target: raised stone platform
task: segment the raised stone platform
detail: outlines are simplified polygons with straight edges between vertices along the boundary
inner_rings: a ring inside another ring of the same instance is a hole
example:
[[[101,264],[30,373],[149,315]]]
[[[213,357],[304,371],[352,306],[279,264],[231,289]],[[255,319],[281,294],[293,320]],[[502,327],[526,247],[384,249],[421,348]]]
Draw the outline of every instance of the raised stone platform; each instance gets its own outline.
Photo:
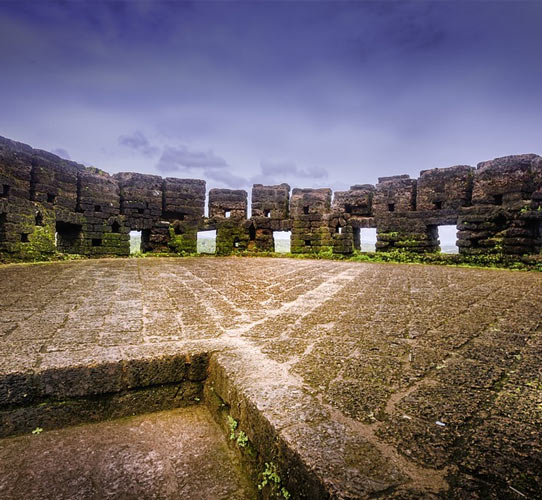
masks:
[[[265,461],[275,467],[282,487],[293,498],[536,498],[542,495],[542,370],[540,362],[542,354],[542,274],[410,265],[385,265],[285,259],[231,258],[154,259],[146,258],[0,266],[0,428],[3,436],[130,414],[206,402],[218,422],[231,434],[231,421],[236,421],[232,443],[239,443],[240,430],[247,436],[248,446],[234,446],[256,482],[261,482]]]

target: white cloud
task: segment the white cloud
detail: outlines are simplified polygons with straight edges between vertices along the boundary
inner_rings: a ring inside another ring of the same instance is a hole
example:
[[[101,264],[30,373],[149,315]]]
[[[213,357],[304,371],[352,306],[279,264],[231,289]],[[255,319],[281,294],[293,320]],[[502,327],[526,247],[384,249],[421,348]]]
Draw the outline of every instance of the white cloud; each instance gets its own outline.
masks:
[[[175,147],[167,146],[164,149],[157,165],[157,169],[162,172],[189,172],[193,170],[214,170],[227,168],[228,164],[223,158],[215,154],[212,150],[200,151],[189,150],[186,146]]]
[[[140,131],[136,131],[129,135],[121,135],[118,139],[119,144],[140,152],[143,156],[148,157],[152,157],[158,153],[158,148],[150,144],[150,143],[146,136]]]

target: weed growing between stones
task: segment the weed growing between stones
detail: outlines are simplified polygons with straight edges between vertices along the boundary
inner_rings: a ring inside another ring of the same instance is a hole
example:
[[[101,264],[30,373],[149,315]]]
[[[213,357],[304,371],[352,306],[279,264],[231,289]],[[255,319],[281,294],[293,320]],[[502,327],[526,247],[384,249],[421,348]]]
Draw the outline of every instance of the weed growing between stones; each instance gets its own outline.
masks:
[[[247,434],[241,430],[237,431],[239,423],[230,415],[227,416],[227,421],[230,432],[229,439],[237,444],[241,448],[246,449],[249,455],[253,455],[253,450],[250,444]]]
[[[275,494],[280,493],[284,499],[288,500],[291,496],[287,489],[283,486],[281,478],[278,473],[276,465],[272,462],[266,462],[264,470],[261,473],[262,480],[258,485],[258,490],[262,490],[269,485],[271,489]]]
[[[260,491],[267,487],[270,487],[270,498],[283,498],[287,500],[291,499],[291,494],[282,483],[282,480],[278,472],[278,468],[274,462],[265,462],[265,467],[256,474],[259,480],[257,487]],[[246,433],[239,429],[239,422],[230,415],[227,415],[227,424],[230,431],[230,441],[235,441],[241,452],[246,453],[253,459],[257,456],[257,452],[252,446]]]
[[[245,448],[247,445],[249,441],[247,436],[245,432],[241,431],[239,431],[236,441],[237,445],[242,448]]]
[[[230,440],[234,440],[236,438],[235,433],[236,430],[238,426],[238,422],[230,415],[228,415],[227,419],[229,428],[230,430]]]

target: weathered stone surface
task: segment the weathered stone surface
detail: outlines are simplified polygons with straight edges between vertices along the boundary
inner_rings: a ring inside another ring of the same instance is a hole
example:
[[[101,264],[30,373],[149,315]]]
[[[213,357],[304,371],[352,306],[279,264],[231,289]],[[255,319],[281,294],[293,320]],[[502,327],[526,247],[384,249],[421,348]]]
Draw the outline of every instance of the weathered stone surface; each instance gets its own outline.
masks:
[[[178,179],[169,177],[165,179],[163,187],[164,197],[163,215],[166,220],[171,219],[185,220],[185,218],[203,218],[205,201],[205,181],[196,179]]]
[[[168,411],[120,420],[57,430],[0,441],[0,496],[7,500],[37,498],[74,499],[118,498],[197,499],[247,500],[255,497],[255,488],[242,473],[235,458],[228,449],[225,439],[206,408],[200,405],[185,409]]]
[[[295,188],[292,192],[290,207],[290,211],[292,219],[291,253],[305,253],[325,251],[331,248],[332,244],[332,238],[329,226],[329,218],[331,214],[331,198],[332,194],[331,189],[326,188],[316,189],[301,189]]]
[[[474,204],[506,205],[517,200],[530,200],[532,194],[535,189],[532,173],[532,163],[540,157],[534,154],[528,154],[503,157],[479,163],[474,174],[474,180],[472,200]]]
[[[61,207],[69,211],[75,211],[78,203],[78,176],[83,171],[84,167],[75,163],[53,158],[49,160],[40,156],[33,159],[31,183],[31,198],[50,207],[55,206]]]
[[[227,430],[227,415],[235,419],[257,453],[254,466],[272,461],[292,498],[454,498],[514,496],[512,488],[527,497],[538,498],[542,492],[540,434],[540,307],[542,283],[541,274],[409,265],[384,265],[284,259],[148,259],[117,259],[0,267],[0,406],[2,414],[28,420],[28,430],[44,421],[46,431],[57,421],[67,423],[81,397],[95,398],[104,413],[132,401],[135,408],[152,409],[172,399],[181,379],[188,384],[182,394],[202,399],[201,384],[205,384],[205,398],[216,418]]]
[[[438,168],[421,171],[417,184],[416,207],[418,211],[446,210],[447,209],[456,210],[471,203],[472,193],[472,186],[473,168],[469,166],[456,166],[447,168]]]
[[[416,180],[412,179],[407,175],[399,175],[395,176],[379,178],[373,200],[374,213],[377,216],[383,215],[389,212],[397,212],[399,213],[412,211],[416,209]]]
[[[221,219],[227,218],[236,219],[246,219],[247,215],[247,192],[243,190],[219,189],[211,189],[209,192],[209,217]]]
[[[290,186],[284,183],[283,184],[271,186],[265,186],[261,184],[254,184],[252,190],[252,217],[263,217],[271,219],[276,219],[283,220],[289,218],[289,200]]]
[[[0,197],[13,203],[18,199],[30,199],[30,186],[32,166],[32,149],[28,146],[0,137]]]
[[[159,220],[162,214],[163,196],[163,182],[162,177],[142,174],[122,172],[114,175],[113,178],[118,182],[120,191],[120,205],[121,213],[126,216],[127,221],[131,229],[135,230],[150,229],[157,220]]]
[[[371,185],[355,185],[350,187],[350,190],[341,192],[334,192],[333,209],[342,213],[349,214],[353,217],[369,217],[373,216],[372,204],[375,191],[375,187]]]
[[[197,230],[218,230],[216,249],[222,256],[241,251],[274,251],[274,231],[291,231],[291,253],[349,253],[360,249],[360,228],[377,228],[377,251],[439,252],[438,225],[456,225],[458,229],[457,245],[460,253],[478,255],[518,255],[539,254],[542,250],[542,158],[534,154],[510,156],[480,163],[476,170],[466,165],[421,171],[419,179],[412,179],[407,175],[380,178],[378,185],[353,185],[349,190],[336,193],[331,203],[331,189],[294,189],[290,198],[290,186],[283,184],[268,186],[257,184],[252,188],[252,216],[247,220],[247,191],[215,188],[209,191],[209,217],[204,217],[206,185],[204,180],[167,178],[133,173],[109,174],[0,137],[0,260],[34,260],[53,255],[55,251],[90,256],[129,255],[129,231],[141,231],[141,251],[168,252],[183,255],[197,252]],[[30,224],[32,217],[51,210],[53,216],[43,230],[33,228],[42,224]],[[56,245],[49,235],[57,232]]]

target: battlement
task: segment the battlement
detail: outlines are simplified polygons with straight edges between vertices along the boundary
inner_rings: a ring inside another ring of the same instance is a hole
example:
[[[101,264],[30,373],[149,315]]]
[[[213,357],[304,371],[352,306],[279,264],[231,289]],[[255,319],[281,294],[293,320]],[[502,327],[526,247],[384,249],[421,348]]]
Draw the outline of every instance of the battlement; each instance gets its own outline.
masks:
[[[248,192],[241,190],[212,188],[209,192],[209,217],[205,217],[206,182],[202,180],[169,178],[128,172],[113,175],[63,159],[53,154],[0,137],[0,256],[15,259],[35,259],[58,251],[89,256],[129,255],[129,231],[142,231],[142,251],[195,252],[198,230],[217,229],[217,253],[226,254],[241,250],[269,251],[274,249],[273,231],[291,231],[291,253],[312,253],[332,248],[335,253],[348,254],[359,248],[359,229],[377,228],[377,250],[401,250],[419,252],[438,252],[438,225],[456,225],[459,251],[463,254],[539,254],[542,249],[542,157],[532,154],[509,156],[479,163],[476,169],[466,165],[422,170],[416,180],[405,174],[379,178],[377,185],[355,184],[349,190],[333,193],[330,188],[310,189],[291,188],[288,184],[268,186],[256,183],[252,189],[251,218],[248,217]]]

